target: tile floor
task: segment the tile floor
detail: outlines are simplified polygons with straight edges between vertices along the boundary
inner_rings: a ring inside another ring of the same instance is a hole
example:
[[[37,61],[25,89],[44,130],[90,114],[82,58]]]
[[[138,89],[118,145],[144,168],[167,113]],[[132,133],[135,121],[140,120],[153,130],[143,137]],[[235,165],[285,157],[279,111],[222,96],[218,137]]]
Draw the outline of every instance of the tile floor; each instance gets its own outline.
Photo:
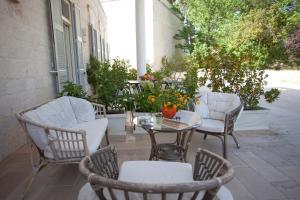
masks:
[[[226,186],[232,191],[234,198],[244,200],[249,199],[270,199],[275,200],[293,199],[295,200],[300,198],[300,158],[299,156],[300,146],[290,143],[279,135],[274,133],[273,132],[248,132],[238,133],[241,149],[236,149],[232,139],[229,145],[229,159],[233,165],[237,176]],[[59,166],[49,165],[40,172],[27,196],[27,199],[76,199],[79,190],[86,181],[79,175],[77,164]],[[0,163],[0,199],[18,199],[20,193],[29,177],[31,171],[30,167],[28,150],[25,146]],[[123,136],[115,136],[111,137],[111,143],[117,147],[120,165],[125,160],[148,159],[150,148],[150,142],[147,135],[135,135],[135,140],[129,139]],[[205,148],[217,153],[221,153],[221,147],[218,139],[213,137],[209,137],[204,141],[201,134],[194,134],[192,142],[188,154],[188,161],[193,163],[195,153],[198,147]],[[174,135],[169,133],[167,134],[162,133],[159,137],[159,141],[173,140]],[[300,140],[299,136],[295,136],[295,140]]]

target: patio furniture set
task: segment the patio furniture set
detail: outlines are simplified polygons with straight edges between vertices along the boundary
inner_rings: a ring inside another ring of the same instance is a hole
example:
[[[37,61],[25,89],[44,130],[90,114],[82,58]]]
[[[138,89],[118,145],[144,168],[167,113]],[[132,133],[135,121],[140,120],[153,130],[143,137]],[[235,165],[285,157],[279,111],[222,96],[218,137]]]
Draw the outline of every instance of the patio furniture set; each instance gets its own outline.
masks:
[[[105,136],[107,145],[109,145],[106,114],[105,108],[101,105],[89,102],[78,98],[65,96],[18,113],[16,116],[27,134],[32,151],[31,158],[33,169],[33,175],[23,195],[27,192],[40,169],[47,164],[57,164],[80,163],[80,171],[90,184],[83,186],[79,194],[79,199],[187,199],[212,199],[216,196],[221,195],[220,191],[227,190],[221,186],[233,179],[233,170],[229,162],[225,159],[227,155],[227,136],[231,135],[239,148],[239,146],[233,132],[234,123],[242,109],[242,103],[237,95],[209,92],[201,95],[201,105],[195,105],[194,112],[188,111],[179,111],[176,119],[181,123],[188,124],[185,128],[176,129],[164,125],[162,116],[138,117],[134,119],[135,125],[141,126],[149,133],[151,145],[150,161],[125,161],[119,170],[116,151],[112,146],[100,148],[102,140]],[[195,132],[204,133],[204,139],[209,135],[216,136],[221,139],[223,148],[223,157],[203,149],[199,149],[195,159],[194,172],[191,164],[185,163],[188,149],[192,136]],[[156,138],[156,134],[163,132],[173,132],[176,136],[176,140],[171,143],[159,143]],[[38,163],[34,162],[34,151],[38,151],[39,157]],[[178,160],[183,162],[173,162]]]

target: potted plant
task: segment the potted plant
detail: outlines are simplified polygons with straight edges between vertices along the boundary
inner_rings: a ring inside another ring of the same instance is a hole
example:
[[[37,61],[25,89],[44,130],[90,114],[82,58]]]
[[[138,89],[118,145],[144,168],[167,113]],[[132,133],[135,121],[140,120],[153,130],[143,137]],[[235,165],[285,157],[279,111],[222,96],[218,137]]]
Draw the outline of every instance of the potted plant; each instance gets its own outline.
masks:
[[[161,81],[154,82],[148,81],[143,81],[141,85],[143,89],[140,93],[136,94],[135,99],[136,109],[133,115],[134,117],[138,116],[154,114],[161,112],[164,117],[169,118],[173,118],[178,110],[183,109],[187,109],[190,102],[195,100],[189,96],[182,88],[176,86],[172,86],[165,88]],[[146,133],[142,128],[137,127],[134,133]]]
[[[117,58],[110,61],[106,60],[101,62],[95,58],[91,56],[87,71],[88,77],[88,81],[92,88],[94,94],[93,97],[98,103],[105,105],[107,111],[108,125],[108,129],[111,134],[118,134],[125,135],[126,133],[125,129],[126,117],[125,113],[126,103],[126,98],[127,98],[125,90],[127,86],[128,72],[130,66],[128,62],[124,60]]]

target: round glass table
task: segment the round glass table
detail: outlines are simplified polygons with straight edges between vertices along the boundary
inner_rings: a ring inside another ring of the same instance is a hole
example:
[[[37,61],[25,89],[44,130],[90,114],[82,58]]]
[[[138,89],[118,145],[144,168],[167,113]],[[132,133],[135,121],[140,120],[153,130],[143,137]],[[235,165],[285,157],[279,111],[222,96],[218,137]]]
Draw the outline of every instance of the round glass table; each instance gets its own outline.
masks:
[[[150,137],[151,143],[151,150],[149,160],[166,160],[173,161],[178,160],[186,162],[186,157],[187,153],[194,131],[197,127],[201,125],[201,120],[200,116],[196,113],[188,111],[179,111],[173,119],[169,119],[163,118],[161,114],[151,114],[143,116],[138,116],[133,119],[134,124],[141,127],[146,130]],[[161,133],[165,133],[167,132],[176,133],[176,140],[172,142],[168,143],[158,143],[156,139],[156,134]]]

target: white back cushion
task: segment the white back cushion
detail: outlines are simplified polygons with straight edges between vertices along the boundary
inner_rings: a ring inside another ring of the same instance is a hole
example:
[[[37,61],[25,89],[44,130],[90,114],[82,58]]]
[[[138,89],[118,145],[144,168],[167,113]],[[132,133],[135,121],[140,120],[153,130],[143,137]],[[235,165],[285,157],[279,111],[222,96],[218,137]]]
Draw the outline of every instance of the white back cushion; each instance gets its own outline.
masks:
[[[37,109],[30,111],[24,114],[27,117],[33,121],[46,125],[64,128],[72,126],[78,123],[76,119],[68,97],[64,96],[54,100],[37,108]]]
[[[47,126],[51,126],[63,128],[74,126],[77,122],[68,97],[61,97],[54,100],[35,109],[28,112],[24,113],[24,117],[29,119],[34,122]],[[30,125],[27,127],[29,134],[35,143],[40,149],[45,150],[48,143],[48,139],[44,129],[33,125]]]
[[[220,120],[224,121],[225,119],[225,113],[235,108],[239,105],[239,99],[237,95],[235,94],[222,93],[214,92],[209,92],[211,93],[207,93],[207,99],[208,103],[209,113],[211,119]]]
[[[95,115],[93,107],[91,103],[84,99],[72,97],[69,97],[70,103],[74,112],[76,118],[78,123],[87,122],[93,120],[95,120]]]
[[[205,94],[201,96],[197,96],[200,98],[200,102],[195,104],[195,112],[199,114],[201,118],[205,119],[210,117],[209,112],[209,108],[207,102],[207,94]]]

